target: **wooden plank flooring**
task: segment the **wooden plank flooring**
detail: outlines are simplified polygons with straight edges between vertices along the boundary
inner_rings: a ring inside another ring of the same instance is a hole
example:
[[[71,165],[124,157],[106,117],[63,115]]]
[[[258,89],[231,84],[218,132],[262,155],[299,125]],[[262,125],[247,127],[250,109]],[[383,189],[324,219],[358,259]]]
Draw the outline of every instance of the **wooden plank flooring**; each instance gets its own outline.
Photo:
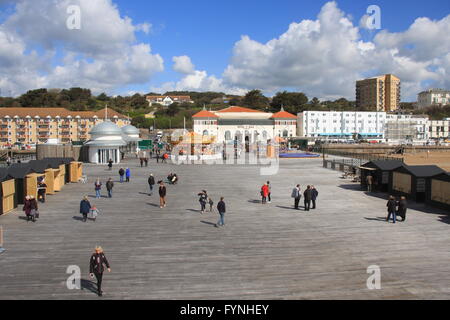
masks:
[[[21,208],[0,218],[3,227],[6,252],[0,255],[0,299],[98,299],[89,289],[88,260],[95,245],[102,245],[111,264],[112,273],[104,275],[105,299],[389,299],[450,299],[450,220],[447,212],[418,205],[409,210],[407,223],[390,224],[377,218],[386,216],[385,199],[367,195],[355,185],[339,178],[340,172],[322,168],[320,159],[284,159],[277,176],[261,176],[256,166],[185,165],[157,164],[151,161],[149,168],[139,168],[137,159],[128,159],[125,164],[132,169],[131,183],[118,184],[117,167],[110,174],[105,167],[86,165],[85,170],[89,177],[88,184],[67,184],[60,193],[48,197],[48,202],[40,207],[41,217],[36,224],[23,220]],[[90,199],[102,212],[97,221],[84,223],[79,220],[79,203],[83,195],[94,196],[93,183],[97,175],[104,183],[111,174],[116,182],[112,199]],[[296,183],[316,185],[319,191],[318,209],[308,212],[294,210],[291,190]],[[168,186],[168,207],[160,209],[157,195],[148,196],[147,176],[152,171],[157,179],[167,176],[171,170],[181,176],[179,185]],[[226,227],[218,229],[213,226],[219,216],[215,213],[200,214],[197,193],[205,188],[217,203],[219,196],[224,195],[227,206]],[[68,265],[78,265],[82,268],[83,290],[68,290],[65,285]],[[367,267],[373,264],[381,266],[381,290],[367,290]],[[254,201],[259,199],[259,188],[266,179],[272,182],[273,203],[264,206]]]

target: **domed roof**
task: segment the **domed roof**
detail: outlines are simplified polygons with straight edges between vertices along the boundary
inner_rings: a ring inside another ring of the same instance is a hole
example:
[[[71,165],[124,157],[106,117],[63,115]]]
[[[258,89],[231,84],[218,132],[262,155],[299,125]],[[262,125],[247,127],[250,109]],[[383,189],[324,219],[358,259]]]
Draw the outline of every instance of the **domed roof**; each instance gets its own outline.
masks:
[[[133,134],[138,134],[139,136],[140,130],[135,127],[131,125],[127,125],[121,128],[121,129],[123,133],[128,135]]]
[[[120,128],[115,124],[109,121],[105,121],[101,123],[94,126],[94,127],[90,132],[91,135],[118,135],[118,136],[122,135],[122,132]]]

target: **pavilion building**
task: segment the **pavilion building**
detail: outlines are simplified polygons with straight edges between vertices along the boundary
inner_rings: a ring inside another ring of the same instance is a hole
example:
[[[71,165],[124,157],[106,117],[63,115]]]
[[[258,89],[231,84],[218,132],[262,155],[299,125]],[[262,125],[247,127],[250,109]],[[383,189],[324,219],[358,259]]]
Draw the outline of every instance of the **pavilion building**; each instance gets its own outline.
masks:
[[[242,144],[255,144],[259,142],[268,143],[275,141],[277,137],[280,138],[288,138],[296,135],[297,120],[296,116],[287,112],[282,109],[278,113],[273,113],[236,106],[230,107],[216,111],[208,111],[204,109],[193,116],[193,129],[195,133],[205,136],[211,136],[215,137],[217,143],[231,143],[236,142]]]

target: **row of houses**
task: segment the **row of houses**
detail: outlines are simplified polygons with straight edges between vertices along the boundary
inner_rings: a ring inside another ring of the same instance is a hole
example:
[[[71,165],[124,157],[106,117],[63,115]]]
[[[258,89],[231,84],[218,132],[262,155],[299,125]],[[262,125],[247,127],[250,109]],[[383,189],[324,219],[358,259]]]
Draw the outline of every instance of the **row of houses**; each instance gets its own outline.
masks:
[[[16,144],[32,145],[40,143],[44,143],[51,139],[57,140],[63,143],[70,143],[73,141],[86,141],[90,139],[90,131],[97,125],[108,119],[119,127],[124,127],[131,124],[130,118],[111,109],[104,109],[97,111],[71,111],[64,108],[0,108],[0,146],[10,146]]]
[[[450,172],[446,172],[440,168],[434,165],[408,165],[399,160],[373,160],[359,167],[361,174],[361,185],[363,189],[367,189],[367,175],[373,176],[373,188],[378,191],[385,192],[398,196],[404,196],[417,202],[422,202],[445,209],[450,210]]]
[[[81,179],[83,167],[81,162],[74,161],[74,158],[48,158],[40,160],[34,160],[27,163],[22,163],[14,164],[6,168],[0,168],[0,215],[7,213],[18,207],[18,205],[24,204],[25,197],[29,195],[33,196],[37,199],[38,187],[39,182],[43,180],[47,186],[46,193],[52,195],[60,192],[65,184],[78,182]]]
[[[297,136],[320,139],[358,139],[399,140],[415,140],[446,139],[450,139],[450,119],[436,120],[429,120],[428,116],[423,115],[393,114],[384,112],[334,111],[305,111],[297,115]]]

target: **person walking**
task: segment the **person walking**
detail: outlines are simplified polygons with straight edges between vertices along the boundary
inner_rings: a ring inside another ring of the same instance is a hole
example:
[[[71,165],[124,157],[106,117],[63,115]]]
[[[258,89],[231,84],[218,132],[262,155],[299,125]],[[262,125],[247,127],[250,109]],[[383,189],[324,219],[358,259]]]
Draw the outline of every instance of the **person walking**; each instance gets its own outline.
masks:
[[[94,275],[97,280],[97,292],[98,296],[102,296],[103,292],[101,288],[102,284],[103,275],[105,267],[105,265],[109,273],[110,271],[111,273],[111,269],[108,261],[104,253],[102,248],[99,246],[95,247],[95,251],[92,255],[90,261],[90,274],[91,278],[94,278]]]
[[[113,163],[112,159],[109,159],[108,164],[109,169],[111,172],[113,164]]]
[[[398,201],[397,206],[398,206],[397,213],[401,218],[402,216],[402,221],[403,223],[406,219],[407,203],[405,196],[401,196],[400,201]]]
[[[164,181],[159,181],[159,188],[160,204],[160,208],[162,208],[166,206],[166,200],[165,202],[166,192],[166,188],[163,182]]]
[[[94,184],[95,188],[96,196],[97,199],[101,197],[101,188],[102,184],[99,179],[98,177],[96,181]]]
[[[106,188],[108,193],[108,197],[111,198],[112,198],[112,192],[114,185],[114,183],[110,177],[106,183]]]
[[[37,193],[38,199],[40,202],[45,203],[46,195],[46,193],[47,185],[46,185],[44,180],[42,180],[42,181],[38,183]]]
[[[213,201],[211,197],[208,196],[208,201],[210,208],[210,212],[214,211],[213,210],[214,201]]]
[[[311,200],[312,196],[311,187],[312,186],[308,185],[306,191],[305,189],[303,196],[304,194],[304,203],[305,211],[309,211],[310,209]]]
[[[125,174],[126,176],[126,182],[130,182],[131,172],[129,168],[126,168]]]
[[[372,189],[373,179],[372,175],[368,174],[370,175],[367,175],[366,179],[368,191],[371,192],[372,192]]]
[[[149,193],[150,197],[153,193],[153,187],[155,184],[155,180],[153,174],[150,174],[149,179],[148,177],[148,182],[150,191],[150,195]]]
[[[299,209],[299,202],[301,198],[300,186],[298,183],[293,189],[291,195],[292,198],[294,198],[294,207],[295,209]]]
[[[268,203],[271,203],[271,188],[270,181],[266,181],[268,182],[266,183],[268,188],[268,193],[267,197]]]
[[[31,220],[32,220],[31,211],[31,205],[30,196],[27,195],[25,198],[23,209],[24,212],[27,218],[27,222]]]
[[[120,183],[123,183],[124,180],[125,170],[122,168],[119,169]]]
[[[219,214],[219,219],[215,227],[224,226],[225,224],[224,220],[224,216],[226,211],[226,206],[224,201],[224,197],[221,197],[220,200],[217,205],[217,209]]]
[[[148,167],[148,162],[149,160],[147,156],[144,158],[145,166],[146,167]]]
[[[84,196],[80,203],[80,212],[83,216],[83,222],[86,222],[87,220],[88,215],[91,209],[91,205],[87,197],[88,196]]]
[[[316,201],[318,196],[318,192],[314,185],[311,185],[311,197],[312,205],[312,209],[316,209]]]
[[[268,203],[267,202],[267,199],[269,191],[268,185],[266,184],[264,184],[261,188],[261,195],[262,199],[261,203],[264,204]]]
[[[203,214],[204,213],[206,209],[206,205],[208,197],[207,192],[206,190],[202,190],[202,192],[198,193],[200,205],[201,205],[201,214]]]
[[[25,199],[23,210],[25,213],[27,217],[27,222],[31,220],[31,221],[36,222],[36,218],[38,218],[38,205],[36,199],[32,196],[26,196]]]
[[[144,160],[141,156],[140,158],[140,166],[143,167],[143,164]]]
[[[397,204],[395,200],[395,197],[391,195],[390,197],[389,195],[389,199],[386,205],[387,207],[388,215],[386,219],[386,220],[388,223],[392,214],[393,223],[396,223],[396,208]]]

